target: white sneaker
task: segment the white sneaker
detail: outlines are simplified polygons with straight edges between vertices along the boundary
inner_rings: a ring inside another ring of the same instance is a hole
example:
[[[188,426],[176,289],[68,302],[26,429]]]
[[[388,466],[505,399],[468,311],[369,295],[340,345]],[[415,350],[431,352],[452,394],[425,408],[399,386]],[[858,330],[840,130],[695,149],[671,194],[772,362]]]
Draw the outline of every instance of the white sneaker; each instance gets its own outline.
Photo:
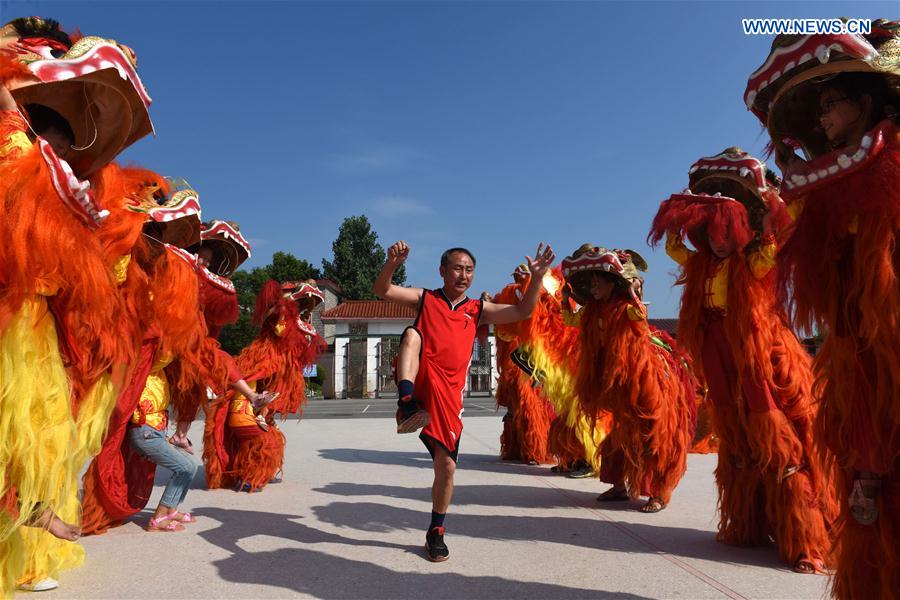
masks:
[[[33,582],[19,585],[18,589],[22,591],[37,592],[53,590],[59,587],[59,581],[49,577],[47,578]]]

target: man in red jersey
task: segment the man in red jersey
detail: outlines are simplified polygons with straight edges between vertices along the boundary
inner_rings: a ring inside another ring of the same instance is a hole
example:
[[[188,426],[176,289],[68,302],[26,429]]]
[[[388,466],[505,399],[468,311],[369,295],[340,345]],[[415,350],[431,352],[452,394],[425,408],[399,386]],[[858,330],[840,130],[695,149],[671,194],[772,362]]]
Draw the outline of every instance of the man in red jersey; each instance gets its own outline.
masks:
[[[539,245],[534,259],[526,257],[532,279],[520,303],[511,305],[471,299],[466,296],[474,275],[475,257],[465,248],[451,248],[442,254],[440,266],[443,287],[432,290],[396,286],[391,283],[394,272],[409,256],[409,247],[401,240],[389,248],[387,261],[373,287],[373,293],[386,300],[419,308],[416,321],[403,332],[397,364],[397,374],[399,398],[397,415],[398,433],[411,433],[422,428],[421,438],[433,458],[435,475],[432,490],[432,518],[426,536],[426,549],[429,559],[435,562],[446,561],[450,554],[445,543],[443,522],[452,497],[454,476],[462,427],[463,393],[478,325],[505,324],[529,318],[540,295],[542,280],[555,258],[550,246]]]

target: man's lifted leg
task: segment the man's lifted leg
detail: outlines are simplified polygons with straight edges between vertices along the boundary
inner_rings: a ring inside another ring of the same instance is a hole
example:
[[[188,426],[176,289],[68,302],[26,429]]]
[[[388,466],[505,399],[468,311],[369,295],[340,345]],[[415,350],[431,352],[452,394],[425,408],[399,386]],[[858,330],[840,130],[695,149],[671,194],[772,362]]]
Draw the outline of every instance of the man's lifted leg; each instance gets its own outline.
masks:
[[[428,425],[430,421],[430,415],[421,408],[414,398],[414,385],[418,372],[422,341],[419,332],[413,327],[408,327],[403,333],[397,360],[398,399],[397,424],[397,432],[402,434],[414,432]]]

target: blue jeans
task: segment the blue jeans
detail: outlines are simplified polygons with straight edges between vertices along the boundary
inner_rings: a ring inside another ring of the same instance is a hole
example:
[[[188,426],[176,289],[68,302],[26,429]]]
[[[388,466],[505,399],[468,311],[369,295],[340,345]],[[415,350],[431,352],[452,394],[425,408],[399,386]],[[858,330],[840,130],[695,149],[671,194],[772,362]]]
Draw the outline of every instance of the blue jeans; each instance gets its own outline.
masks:
[[[165,433],[147,425],[130,428],[127,433],[130,445],[137,453],[158,465],[171,470],[173,474],[166,486],[159,504],[171,508],[175,508],[183,502],[198,467],[197,463],[185,452],[169,443],[166,438]]]

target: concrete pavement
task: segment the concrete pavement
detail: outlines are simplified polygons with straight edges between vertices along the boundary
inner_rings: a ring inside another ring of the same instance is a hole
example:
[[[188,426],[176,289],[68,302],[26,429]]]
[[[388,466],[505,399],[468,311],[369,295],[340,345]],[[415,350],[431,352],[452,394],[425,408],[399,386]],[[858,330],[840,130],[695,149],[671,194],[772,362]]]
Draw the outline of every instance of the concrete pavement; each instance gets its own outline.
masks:
[[[84,567],[62,574],[60,590],[41,594],[42,598],[275,598],[287,597],[354,598],[822,598],[828,581],[824,577],[794,574],[778,560],[774,548],[731,548],[715,542],[715,493],[712,476],[716,456],[691,455],[688,472],[667,509],[653,516],[637,512],[638,503],[599,504],[593,499],[605,487],[596,480],[574,480],[550,474],[549,468],[506,463],[497,460],[501,420],[495,416],[466,420],[454,504],[446,521],[450,561],[436,565],[425,560],[422,547],[429,518],[431,473],[429,456],[415,435],[396,436],[392,418],[312,419],[282,425],[288,441],[284,481],[253,495],[203,490],[202,468],[184,505],[199,518],[183,533],[148,534],[141,529],[149,513],[104,535],[83,539],[89,557]],[[157,503],[169,472],[161,473],[150,506]],[[192,436],[197,447],[202,427],[195,423]]]

